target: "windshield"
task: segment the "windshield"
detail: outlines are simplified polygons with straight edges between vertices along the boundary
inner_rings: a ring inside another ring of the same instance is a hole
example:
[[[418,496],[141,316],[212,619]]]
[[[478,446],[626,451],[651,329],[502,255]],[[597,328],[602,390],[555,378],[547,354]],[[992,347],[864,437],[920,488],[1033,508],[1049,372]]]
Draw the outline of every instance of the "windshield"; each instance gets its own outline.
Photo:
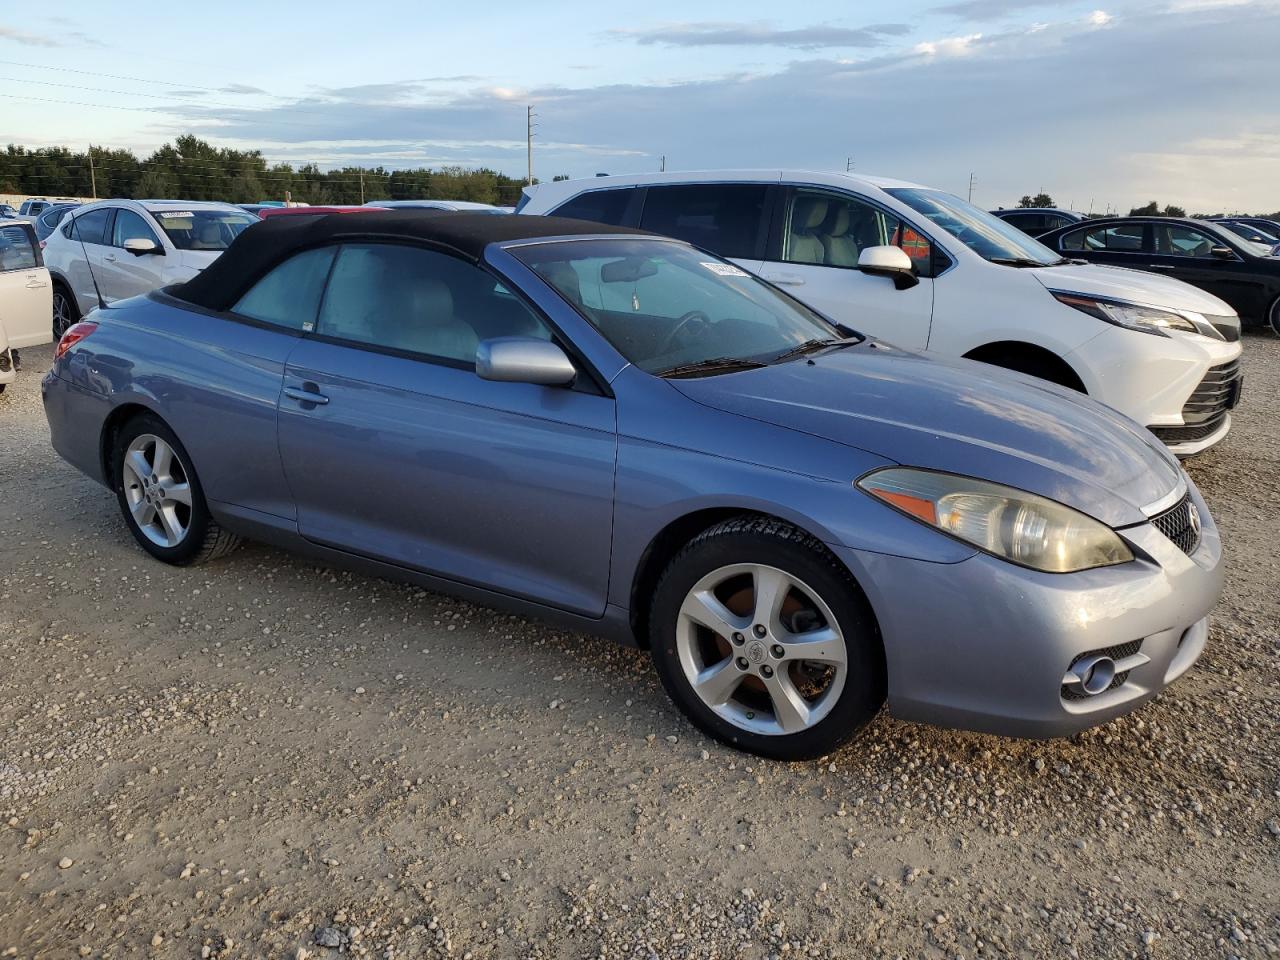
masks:
[[[1239,241],[1243,240],[1249,250],[1260,256],[1267,256],[1271,254],[1279,240],[1270,236],[1267,232],[1247,225],[1243,225],[1231,222],[1216,222],[1216,226],[1230,233]],[[1256,236],[1259,240],[1253,240]]]
[[[929,221],[959,240],[976,253],[989,261],[1034,265],[1048,265],[1063,262],[1060,256],[1011,224],[945,192],[922,188],[889,188],[889,194],[926,217]]]
[[[592,239],[509,247],[509,251],[532,269],[599,330],[622,355],[645,372],[660,374],[710,361],[725,361],[720,368],[731,369],[734,361],[766,363],[813,341],[837,341],[853,336],[734,265],[679,243],[646,239]]]
[[[149,210],[176,248],[183,250],[221,251],[226,249],[240,232],[249,226],[258,222],[258,218],[242,210],[186,209]]]

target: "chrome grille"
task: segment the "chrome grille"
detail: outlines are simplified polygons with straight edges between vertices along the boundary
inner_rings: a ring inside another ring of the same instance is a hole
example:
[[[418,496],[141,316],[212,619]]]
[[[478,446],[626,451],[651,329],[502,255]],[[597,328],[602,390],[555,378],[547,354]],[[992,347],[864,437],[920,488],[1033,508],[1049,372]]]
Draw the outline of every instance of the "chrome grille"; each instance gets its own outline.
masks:
[[[1152,517],[1151,522],[1163,534],[1184,552],[1189,555],[1193,553],[1200,543],[1200,519],[1197,508],[1188,493],[1174,506]]]

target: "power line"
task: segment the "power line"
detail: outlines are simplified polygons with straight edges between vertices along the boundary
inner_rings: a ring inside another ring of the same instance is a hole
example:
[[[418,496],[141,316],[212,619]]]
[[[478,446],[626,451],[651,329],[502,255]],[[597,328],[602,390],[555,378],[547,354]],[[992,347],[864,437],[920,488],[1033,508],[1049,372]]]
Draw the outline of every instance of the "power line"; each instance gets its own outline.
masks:
[[[129,76],[101,73],[59,66],[36,64],[4,60],[0,60],[0,64],[8,66],[14,66],[32,69],[48,70],[111,79],[172,86],[182,89],[190,89],[203,90],[208,92],[223,93],[230,92],[224,88],[203,87],[195,84],[181,83],[152,78],[141,78]]]

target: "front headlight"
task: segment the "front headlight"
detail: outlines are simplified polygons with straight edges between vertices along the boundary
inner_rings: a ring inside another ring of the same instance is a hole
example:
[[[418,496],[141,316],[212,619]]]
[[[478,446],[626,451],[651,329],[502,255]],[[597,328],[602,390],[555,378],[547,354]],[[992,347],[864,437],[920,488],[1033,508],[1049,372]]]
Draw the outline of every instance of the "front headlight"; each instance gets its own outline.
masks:
[[[1107,526],[1075,510],[1054,501],[1010,487],[973,478],[919,469],[894,467],[874,471],[855,482],[859,488],[904,513],[981,550],[1020,565],[1051,573],[1066,573],[1131,561],[1134,557],[1122,540]]]
[[[1061,291],[1051,291],[1056,300],[1064,304],[1103,321],[1129,329],[1166,337],[1168,330],[1179,330],[1193,333],[1202,332],[1190,319],[1176,312],[1145,306],[1114,301]]]

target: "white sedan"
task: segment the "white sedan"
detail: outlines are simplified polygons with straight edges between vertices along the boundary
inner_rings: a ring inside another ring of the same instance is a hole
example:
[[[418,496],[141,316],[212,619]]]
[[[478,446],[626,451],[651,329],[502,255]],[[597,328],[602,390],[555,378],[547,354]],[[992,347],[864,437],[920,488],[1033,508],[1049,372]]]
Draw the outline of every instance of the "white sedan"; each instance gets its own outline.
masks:
[[[52,331],[56,337],[94,307],[190,279],[214,261],[246,227],[258,222],[258,218],[238,207],[218,202],[110,200],[83,205],[47,238],[43,255],[53,282]]]

